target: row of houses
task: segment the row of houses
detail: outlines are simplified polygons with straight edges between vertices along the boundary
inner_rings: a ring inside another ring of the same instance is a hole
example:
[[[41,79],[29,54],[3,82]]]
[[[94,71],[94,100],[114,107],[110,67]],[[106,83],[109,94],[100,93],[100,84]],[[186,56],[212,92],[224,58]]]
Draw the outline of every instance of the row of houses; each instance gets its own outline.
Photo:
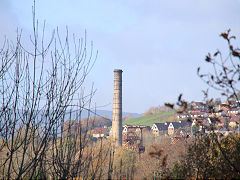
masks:
[[[238,128],[240,120],[240,107],[238,106],[239,102],[237,101],[231,101],[233,102],[227,101],[229,102],[218,104],[220,105],[213,107],[215,108],[214,112],[211,110],[209,108],[205,103],[201,102],[193,102],[190,106],[186,112],[176,115],[179,121],[177,122],[153,123],[152,127],[148,126],[138,126],[124,125],[122,131],[123,135],[129,132],[133,132],[139,133],[144,131],[151,132],[154,136],[167,135],[171,136],[176,133],[177,129],[183,129],[188,130],[193,127],[197,127],[197,131],[201,131],[211,126],[218,127],[218,131],[224,130],[224,127],[228,131],[234,131]],[[112,133],[110,129],[110,131],[106,128],[95,128],[93,132],[93,137],[104,137]]]
[[[240,108],[236,108],[226,111],[221,110],[217,112],[211,113],[196,111],[190,111],[182,113],[177,115],[177,117],[179,120],[189,118],[194,119],[210,117],[223,117],[230,116],[228,117],[234,116],[238,116],[236,115],[240,116]]]
[[[124,137],[127,133],[136,133],[136,135],[141,136],[142,133],[149,132],[153,135],[156,136],[160,136],[165,135],[170,136],[175,135],[178,130],[183,130],[184,133],[188,132],[189,135],[189,133],[193,133],[192,130],[204,133],[209,131],[210,127],[216,127],[218,128],[214,130],[220,132],[224,131],[225,133],[239,131],[238,123],[240,120],[240,116],[236,115],[230,117],[230,116],[214,118],[202,118],[194,119],[191,121],[187,120],[183,120],[176,122],[154,123],[151,127],[149,126],[142,126],[124,125],[122,129],[122,133]],[[95,128],[93,131],[93,137],[97,138],[101,137],[105,137],[111,134],[111,129],[109,130],[106,128]]]
[[[190,121],[186,120],[181,120],[183,121],[176,122],[172,122],[158,123],[154,123],[152,126],[151,130],[153,134],[153,135],[157,136],[164,135],[169,135],[169,136],[173,135],[176,131],[177,130],[181,128],[182,129],[186,129],[186,128],[191,126],[192,123]]]
[[[133,132],[140,136],[141,136],[142,133],[149,132],[153,134],[154,136],[167,135],[171,136],[172,135],[179,129],[183,129],[191,126],[192,124],[190,121],[186,120],[181,120],[183,121],[175,122],[156,123],[155,123],[151,126],[153,127],[147,126],[143,126],[125,125],[123,126],[122,131],[123,136],[127,134],[128,133],[133,133]],[[101,137],[105,137],[111,134],[111,129],[109,132],[107,128],[95,128],[93,131],[93,137],[97,138]]]
[[[214,112],[210,109],[209,108],[205,103],[201,102],[195,102],[191,103],[190,108],[188,108],[186,112],[179,114],[178,114],[177,118],[180,119],[190,118],[193,119],[211,117],[216,117],[227,116],[231,116],[240,115],[240,108],[238,105],[239,102],[237,101],[231,101],[233,102],[227,101],[229,102],[219,104],[214,107]]]
[[[189,109],[186,110],[186,112],[177,115],[178,120],[189,119],[192,123],[191,127],[194,127],[194,130],[200,132],[205,133],[209,133],[214,129],[215,132],[218,132],[222,134],[234,133],[235,132],[239,133],[240,112],[239,101],[227,101],[226,103],[222,103],[213,107],[213,109],[209,109],[206,104],[202,102],[198,102],[192,103],[192,104]]]

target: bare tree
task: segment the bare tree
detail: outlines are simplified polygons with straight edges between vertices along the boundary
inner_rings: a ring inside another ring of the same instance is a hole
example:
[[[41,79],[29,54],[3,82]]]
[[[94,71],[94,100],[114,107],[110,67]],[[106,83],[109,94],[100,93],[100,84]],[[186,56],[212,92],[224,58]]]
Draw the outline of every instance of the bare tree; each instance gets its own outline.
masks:
[[[230,29],[225,32],[219,35],[227,42],[228,50],[226,57],[224,57],[223,53],[218,49],[213,55],[210,53],[206,56],[205,61],[211,65],[213,69],[213,71],[206,74],[200,74],[200,66],[197,70],[197,73],[201,79],[211,87],[221,92],[221,95],[226,97],[229,103],[230,108],[232,107],[236,107],[240,108],[239,96],[240,88],[239,90],[240,76],[240,62],[239,64],[240,56],[240,50],[237,46],[233,41],[237,38],[229,33],[232,31]],[[230,155],[225,152],[215,133],[213,135],[215,141],[225,160],[228,164],[233,170],[235,172],[239,174],[240,170],[238,166],[231,160]],[[233,136],[234,141],[236,145],[239,144],[238,138]],[[212,118],[212,120],[218,121],[218,118]],[[211,105],[212,112],[215,112]],[[238,120],[238,130],[240,123]],[[208,95],[206,91],[205,96]],[[211,98],[210,102],[213,100]],[[239,136],[239,129],[238,134]]]
[[[239,147],[239,130],[237,134],[231,134],[224,138],[215,132],[216,128],[215,124],[219,121],[219,118],[213,114],[222,112],[214,108],[214,100],[208,98],[208,90],[203,92],[204,94],[204,99],[208,108],[208,112],[212,114],[211,116],[205,116],[211,121],[211,125],[204,127],[211,132],[210,135],[205,135],[195,136],[193,144],[189,146],[189,150],[179,167],[177,162],[175,170],[176,175],[174,178],[204,178],[230,177],[235,178],[239,177],[240,170],[238,165],[240,157],[239,154],[239,149],[234,147]],[[210,53],[206,56],[205,60],[212,67],[212,71],[205,73],[201,73],[201,68],[198,66],[197,72],[198,76],[210,87],[221,92],[221,95],[226,97],[229,108],[233,108],[240,107],[239,98],[240,66],[239,62],[240,58],[240,50],[237,46],[234,41],[237,37],[230,35],[230,29],[227,31],[219,35],[227,42],[227,55],[219,50],[218,50],[212,54]],[[185,112],[186,114],[189,104],[182,99],[182,93],[178,99],[177,105],[179,106],[179,113]],[[174,108],[174,104],[165,103],[169,107]],[[201,156],[196,153],[205,154]],[[221,165],[217,169],[217,164]],[[218,171],[220,167],[222,171]],[[189,120],[192,120],[189,115]],[[239,120],[238,123],[238,130],[239,128]],[[212,159],[215,159],[213,164]]]
[[[42,32],[39,32],[38,23],[35,17],[35,3],[34,1],[33,12],[33,33],[28,44],[32,47],[29,49],[24,46],[22,32],[17,32],[16,44],[5,41],[0,51],[1,66],[0,71],[0,155],[0,178],[14,178],[18,179],[23,178],[46,178],[50,176],[57,178],[70,178],[77,177],[96,178],[102,176],[103,169],[100,168],[106,156],[108,156],[109,150],[102,151],[103,147],[102,143],[96,145],[91,142],[89,130],[87,127],[83,128],[80,121],[81,117],[81,113],[83,109],[89,110],[89,118],[94,90],[85,95],[83,85],[85,80],[92,68],[97,56],[97,52],[94,52],[92,43],[88,45],[85,32],[85,37],[80,39],[70,37],[66,28],[66,36],[62,38],[58,30],[53,30],[51,38],[46,43],[45,36],[45,22]],[[66,120],[74,120],[69,122],[66,127],[64,127]],[[76,110],[75,113],[71,112],[72,108]]]
[[[238,95],[240,90],[238,86],[240,79],[240,67],[239,63],[240,57],[240,50],[233,41],[236,37],[230,34],[231,30],[229,29],[228,31],[220,34],[221,37],[227,42],[228,50],[226,57],[224,57],[224,53],[223,53],[219,50],[212,54],[210,53],[206,56],[205,61],[211,65],[213,69],[213,71],[205,74],[200,73],[200,66],[197,71],[197,72],[200,78],[211,87],[217,90],[221,91],[222,95],[227,97],[228,98],[235,98],[235,100],[239,101],[239,97]],[[239,102],[238,102],[238,106],[240,106]]]

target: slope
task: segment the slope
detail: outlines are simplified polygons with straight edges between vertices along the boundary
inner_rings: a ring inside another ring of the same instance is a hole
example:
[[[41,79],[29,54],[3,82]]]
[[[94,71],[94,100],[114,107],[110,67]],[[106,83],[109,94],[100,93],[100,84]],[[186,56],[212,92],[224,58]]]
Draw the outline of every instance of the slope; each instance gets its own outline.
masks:
[[[163,112],[155,114],[154,114],[143,116],[136,118],[130,119],[123,122],[123,125],[137,125],[152,126],[153,123],[162,123],[168,121],[176,121],[176,118],[174,118],[176,113],[175,111],[170,111],[168,112]]]

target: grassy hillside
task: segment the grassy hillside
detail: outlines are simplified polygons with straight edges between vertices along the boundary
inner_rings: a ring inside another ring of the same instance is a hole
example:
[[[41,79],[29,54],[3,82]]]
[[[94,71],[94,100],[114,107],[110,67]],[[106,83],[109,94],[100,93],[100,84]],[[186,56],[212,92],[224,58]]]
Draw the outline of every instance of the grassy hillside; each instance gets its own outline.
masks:
[[[168,112],[164,112],[156,114],[149,115],[145,116],[143,116],[136,118],[130,119],[123,122],[123,125],[137,125],[152,126],[153,123],[161,123],[167,121],[173,121],[175,120],[174,116],[176,113],[175,111],[172,111]]]

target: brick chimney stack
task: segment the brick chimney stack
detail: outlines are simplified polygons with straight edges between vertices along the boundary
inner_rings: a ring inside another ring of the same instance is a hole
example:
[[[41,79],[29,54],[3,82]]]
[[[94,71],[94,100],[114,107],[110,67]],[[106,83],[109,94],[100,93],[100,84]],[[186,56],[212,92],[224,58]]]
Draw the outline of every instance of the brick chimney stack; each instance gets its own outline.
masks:
[[[122,146],[122,72],[124,72],[120,69],[115,69],[114,72],[114,83],[113,102],[113,108],[112,127],[112,135],[115,146],[115,147],[119,147]]]

